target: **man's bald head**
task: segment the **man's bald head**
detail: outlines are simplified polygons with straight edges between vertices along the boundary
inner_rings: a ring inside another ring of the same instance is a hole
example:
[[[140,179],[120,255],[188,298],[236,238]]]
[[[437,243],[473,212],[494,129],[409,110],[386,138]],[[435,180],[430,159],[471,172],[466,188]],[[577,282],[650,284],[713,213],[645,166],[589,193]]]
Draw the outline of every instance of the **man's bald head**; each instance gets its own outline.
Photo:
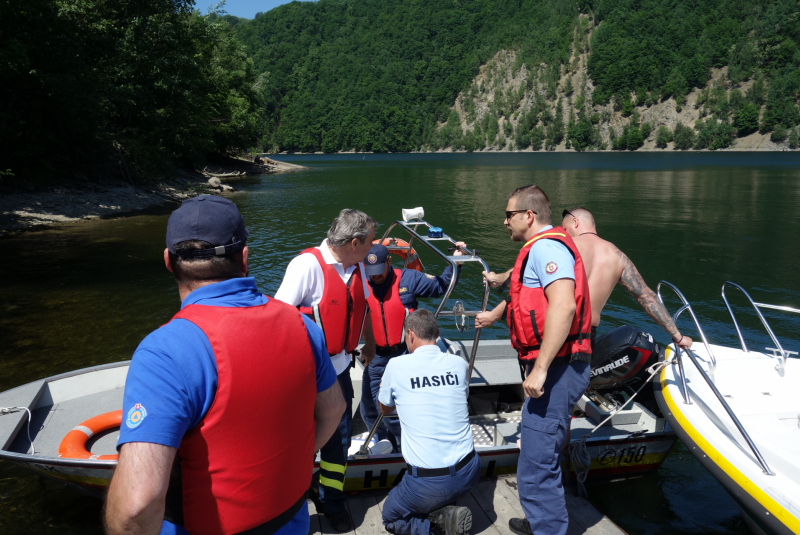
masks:
[[[586,208],[578,206],[570,209],[564,210],[563,214],[562,225],[573,238],[585,232],[596,232],[595,219],[591,212]]]

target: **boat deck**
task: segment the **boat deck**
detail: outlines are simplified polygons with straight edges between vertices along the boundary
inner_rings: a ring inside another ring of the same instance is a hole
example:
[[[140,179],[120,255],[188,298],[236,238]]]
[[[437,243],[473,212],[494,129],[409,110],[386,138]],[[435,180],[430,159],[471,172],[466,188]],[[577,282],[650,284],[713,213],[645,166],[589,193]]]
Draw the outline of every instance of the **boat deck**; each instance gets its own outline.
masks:
[[[513,535],[508,526],[509,519],[524,517],[519,501],[516,476],[481,479],[468,495],[459,500],[458,505],[466,506],[471,509],[473,517],[473,526],[470,531],[471,535]],[[570,519],[568,535],[620,535],[626,533],[584,499],[575,497],[571,489],[566,487],[566,498]],[[382,525],[381,512],[388,491],[361,493],[348,497],[347,504],[354,528],[354,530],[344,535],[389,535]],[[311,521],[309,535],[322,534],[328,535],[337,534],[324,515],[317,514],[315,504],[309,499],[309,509]]]

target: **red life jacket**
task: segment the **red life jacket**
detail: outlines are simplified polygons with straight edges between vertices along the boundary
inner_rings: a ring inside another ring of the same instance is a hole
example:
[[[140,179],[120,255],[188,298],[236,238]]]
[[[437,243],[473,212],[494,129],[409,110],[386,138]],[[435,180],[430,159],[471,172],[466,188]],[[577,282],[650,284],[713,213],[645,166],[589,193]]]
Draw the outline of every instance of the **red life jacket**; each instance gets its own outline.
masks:
[[[315,256],[321,266],[324,276],[324,285],[322,299],[318,304],[311,307],[299,307],[300,311],[308,316],[318,324],[324,332],[327,349],[330,355],[337,355],[343,351],[352,352],[357,346],[360,340],[366,311],[366,300],[364,296],[362,273],[358,264],[345,285],[336,269],[325,261],[320,250],[316,248],[309,248],[300,253],[309,253]]]
[[[574,272],[575,276],[575,295],[576,311],[567,338],[555,357],[566,357],[568,361],[577,360],[589,362],[591,358],[591,310],[588,283],[582,259],[572,239],[562,227],[555,227],[541,232],[536,235],[523,246],[515,263],[510,282],[508,321],[512,345],[518,351],[520,362],[531,362],[537,357],[541,345],[548,302],[543,288],[530,288],[523,286],[523,279],[531,248],[538,239],[551,239],[563,243],[571,252],[575,260]]]
[[[376,345],[380,347],[395,346],[403,342],[405,337],[404,320],[414,309],[407,309],[401,302],[399,289],[402,270],[393,268],[394,280],[381,301],[374,294],[372,287],[370,287],[368,301]]]
[[[218,375],[218,385],[213,403],[201,422],[186,433],[179,447],[183,523],[189,532],[195,534],[233,534],[254,528],[278,517],[283,518],[304,496],[311,482],[315,432],[316,368],[313,352],[302,317],[297,309],[271,298],[265,305],[248,307],[187,306],[172,318],[186,319],[200,328],[207,337],[214,353]]]

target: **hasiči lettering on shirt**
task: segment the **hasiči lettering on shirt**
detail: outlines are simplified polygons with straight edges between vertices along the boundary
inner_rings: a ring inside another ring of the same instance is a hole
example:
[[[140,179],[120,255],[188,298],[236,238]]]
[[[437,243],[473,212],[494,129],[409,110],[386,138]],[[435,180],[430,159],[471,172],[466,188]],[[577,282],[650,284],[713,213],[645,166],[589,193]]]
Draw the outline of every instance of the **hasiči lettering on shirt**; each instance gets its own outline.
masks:
[[[435,375],[430,378],[426,376],[410,378],[411,388],[413,389],[426,387],[451,386],[455,386],[459,384],[457,375],[456,375],[448,371],[446,375]]]

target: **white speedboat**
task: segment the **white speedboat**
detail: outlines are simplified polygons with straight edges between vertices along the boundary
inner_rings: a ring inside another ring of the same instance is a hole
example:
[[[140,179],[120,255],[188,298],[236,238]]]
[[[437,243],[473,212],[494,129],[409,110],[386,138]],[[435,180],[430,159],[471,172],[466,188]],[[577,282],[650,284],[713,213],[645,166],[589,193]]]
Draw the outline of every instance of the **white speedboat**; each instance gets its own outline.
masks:
[[[668,348],[666,357],[671,363],[663,368],[656,389],[656,399],[669,423],[690,451],[720,482],[736,502],[754,533],[800,534],[800,397],[796,394],[800,386],[800,361],[783,348],[759,309],[770,308],[800,314],[800,310],[754,302],[743,288],[730,282],[723,284],[722,296],[733,320],[741,347],[728,347],[709,344],[689,304],[677,288],[663,281],[659,286],[666,285],[675,290],[684,303],[674,317],[688,310],[696,322],[703,343],[695,343],[691,351],[677,351],[673,345]],[[740,289],[750,302],[767,330],[775,346],[762,352],[748,349],[733,311],[725,295],[726,288]]]
[[[0,407],[11,408],[0,412],[0,459],[15,462],[91,494],[101,494],[108,485],[116,463],[116,444],[121,417],[122,399],[129,362],[121,362],[76,371],[36,381],[0,394]],[[622,339],[609,337],[610,348],[599,365],[603,370],[593,374],[593,387],[581,399],[571,427],[570,442],[581,446],[585,461],[577,469],[583,479],[588,468],[588,481],[602,478],[621,479],[642,475],[658,469],[677,437],[657,412],[654,400],[628,401],[633,385],[640,385],[645,362],[641,352]],[[439,340],[442,348],[466,359],[470,367],[470,418],[476,450],[482,462],[484,476],[516,473],[523,395],[516,352],[507,340],[480,341],[480,329],[471,340]],[[400,482],[407,466],[399,453],[375,452],[355,452],[348,460],[344,490],[352,492],[389,488]],[[490,270],[476,250],[462,256],[449,256],[433,245],[438,239],[454,246],[455,241],[435,227],[423,237],[416,228],[432,226],[419,219],[412,222],[398,221],[390,226],[383,238],[398,255],[410,262],[417,258],[413,248],[415,241],[430,248],[455,269],[456,264],[475,263],[483,270]],[[481,309],[469,311],[459,301],[451,312],[443,308],[455,286],[455,277],[438,306],[437,316],[455,319],[460,328],[466,327],[466,318],[486,309],[489,287],[485,286]],[[354,413],[360,399],[362,368],[357,366],[351,370],[355,393]],[[656,362],[660,352],[649,335],[635,331],[637,338],[649,338],[651,345],[645,360]],[[388,238],[389,231],[398,226],[411,236],[408,242]],[[602,364],[616,363],[626,350],[628,366]],[[576,468],[565,455],[564,469],[576,473]],[[353,441],[370,442],[367,436],[357,436]]]

